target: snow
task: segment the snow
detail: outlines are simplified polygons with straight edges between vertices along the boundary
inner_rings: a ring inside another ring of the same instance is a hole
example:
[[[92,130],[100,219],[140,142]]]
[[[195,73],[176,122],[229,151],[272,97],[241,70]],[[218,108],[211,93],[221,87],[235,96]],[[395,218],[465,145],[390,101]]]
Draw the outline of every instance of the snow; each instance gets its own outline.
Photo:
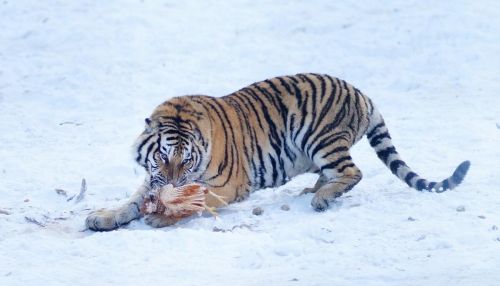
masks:
[[[0,8],[0,285],[146,285],[150,284],[181,285],[498,285],[500,264],[500,179],[498,175],[500,131],[500,5],[498,1],[347,1],[340,3],[329,1],[24,1],[2,0]],[[157,104],[173,96],[185,94],[225,95],[260,79],[300,72],[328,73],[349,81],[372,98],[384,116],[397,148],[408,164],[426,178],[437,180],[447,177],[462,160],[471,159],[472,167],[462,186],[442,194],[420,193],[408,188],[387,170],[364,139],[354,147],[353,156],[365,178],[326,213],[315,213],[310,206],[311,195],[297,196],[303,188],[314,184],[315,174],[301,175],[282,187],[254,192],[249,199],[220,210],[218,220],[208,215],[186,220],[173,227],[153,230],[141,220],[115,231],[100,234],[84,230],[84,219],[91,210],[122,205],[141,183],[144,173],[130,157],[131,146],[143,127],[143,121]],[[82,178],[88,182],[85,198],[78,204],[53,190],[64,189],[70,196],[78,194]],[[265,210],[261,216],[251,215],[256,206]],[[283,203],[291,206],[289,211],[280,210]]]

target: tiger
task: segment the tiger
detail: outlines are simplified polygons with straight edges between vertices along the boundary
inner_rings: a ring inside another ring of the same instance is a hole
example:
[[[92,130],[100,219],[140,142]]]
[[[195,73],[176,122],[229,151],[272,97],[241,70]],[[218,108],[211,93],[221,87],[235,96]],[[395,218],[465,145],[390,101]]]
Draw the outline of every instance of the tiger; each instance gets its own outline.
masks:
[[[396,150],[383,117],[370,98],[346,81],[325,74],[303,73],[290,76],[281,76],[254,83],[226,96],[218,97],[195,95],[174,97],[157,106],[149,117],[145,119],[145,130],[138,136],[133,149],[135,161],[147,171],[144,182],[122,207],[110,210],[104,209],[90,213],[86,220],[87,229],[98,231],[113,230],[141,217],[140,207],[149,191],[169,184],[179,186],[189,183],[199,183],[229,203],[243,201],[252,191],[282,185],[297,175],[305,173],[316,173],[320,175],[313,188],[306,188],[302,193],[313,193],[311,204],[313,210],[320,212],[326,210],[338,197],[352,189],[362,178],[362,173],[351,158],[350,148],[365,135],[379,158],[393,174],[413,189],[438,193],[453,189],[462,182],[470,166],[470,161],[464,161],[457,167],[451,176],[439,182],[429,181],[421,177],[408,166]],[[145,216],[144,221],[153,227],[164,227],[176,223],[156,213]],[[207,195],[206,204],[212,207],[221,207],[221,201]]]

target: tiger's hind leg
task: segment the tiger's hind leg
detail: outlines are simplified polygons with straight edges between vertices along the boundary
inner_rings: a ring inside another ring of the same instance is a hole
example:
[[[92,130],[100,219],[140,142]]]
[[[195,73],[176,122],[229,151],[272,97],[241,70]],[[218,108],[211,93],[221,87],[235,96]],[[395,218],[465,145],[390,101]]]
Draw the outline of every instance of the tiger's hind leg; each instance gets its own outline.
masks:
[[[362,178],[362,174],[358,167],[353,163],[347,147],[343,148],[337,148],[338,152],[331,152],[318,157],[320,158],[314,162],[320,167],[321,174],[328,180],[316,192],[311,202],[312,207],[317,211],[322,211],[326,210],[331,202],[344,193],[352,189]]]

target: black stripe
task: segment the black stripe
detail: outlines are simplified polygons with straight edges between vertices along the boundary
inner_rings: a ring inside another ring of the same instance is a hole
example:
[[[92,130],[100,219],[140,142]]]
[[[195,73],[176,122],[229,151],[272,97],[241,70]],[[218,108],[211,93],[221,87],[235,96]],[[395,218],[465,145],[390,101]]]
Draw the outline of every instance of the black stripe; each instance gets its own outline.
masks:
[[[272,186],[275,186],[277,182],[278,175],[276,161],[274,157],[270,154],[268,154],[268,156],[270,160],[272,167]]]
[[[253,89],[248,89],[248,93],[258,102],[260,103],[262,110],[266,110],[263,113],[265,121],[266,121],[271,132],[270,140],[270,144],[277,156],[279,165],[281,170],[284,170],[284,162],[281,157],[282,147],[282,143],[284,140],[278,132],[276,125],[270,115],[268,108],[268,104],[265,103]],[[281,113],[279,106],[272,102],[276,96],[274,97],[270,94],[264,89],[256,85],[254,87],[266,98],[270,101],[271,105],[273,105],[276,112]],[[282,123],[285,124],[285,122]]]
[[[308,149],[310,149],[313,145],[313,143],[317,141],[321,137],[326,134],[330,136],[327,137],[331,137],[331,134],[327,134],[329,133],[333,130],[338,127],[347,114],[349,109],[349,106],[348,108],[350,102],[348,97],[346,96],[341,96],[341,93],[338,98],[339,98],[339,102],[342,97],[344,100],[340,109],[336,114],[334,120],[329,123],[330,124],[325,125],[319,133],[315,135],[315,138],[310,142],[314,142],[309,145]],[[339,103],[334,103],[336,104],[335,105]]]
[[[265,128],[261,120],[261,117],[258,112],[251,94],[248,93],[248,91],[246,91],[239,94],[237,95],[242,97],[240,99],[243,101],[244,98],[244,103],[247,108],[251,108],[254,115],[260,128],[260,130],[265,131],[268,129],[266,128]],[[247,119],[248,121],[249,117],[247,116],[245,116]],[[252,127],[255,124],[251,124]]]
[[[336,96],[337,90],[340,90],[340,88],[334,80],[333,78],[327,75],[326,74],[326,78],[330,81],[330,85],[332,89],[332,90],[329,96],[333,97],[334,99]],[[340,98],[340,93],[339,96]]]
[[[295,164],[295,160],[297,156],[290,148],[289,144],[287,144],[285,136],[285,135],[282,131],[282,135],[281,135],[284,139],[283,145],[285,153],[285,154],[287,157],[292,163],[293,164]]]
[[[416,186],[417,190],[421,191],[425,189],[426,189],[425,180],[423,179],[419,179],[418,181],[417,179]]]
[[[282,77],[277,77],[277,78],[280,82],[280,83],[286,90],[291,96],[292,93],[292,89],[291,91],[290,87]]]
[[[151,134],[153,135],[149,135],[146,139],[145,138],[137,148],[138,156],[136,158],[136,162],[140,163],[141,157],[142,159],[141,150],[144,146],[155,134]]]
[[[290,76],[286,77],[288,78],[294,82],[295,83],[299,83],[299,82],[296,78],[296,76]]]
[[[312,90],[311,95],[312,108],[311,109],[311,121],[302,139],[301,148],[302,151],[306,150],[304,148],[309,138],[314,131],[315,122],[317,119],[318,123],[322,118],[318,116],[316,116],[316,112],[317,90],[316,85],[309,77],[305,76],[304,75],[305,82],[306,80],[309,84]]]
[[[373,127],[373,128],[367,135],[367,136],[369,140],[373,135],[375,135],[376,132],[378,128],[385,126],[385,124],[386,123],[382,122],[380,123]]]
[[[261,188],[265,186],[266,184],[264,175],[266,172],[267,171],[265,165],[263,157],[263,153],[261,148],[259,144],[256,145],[257,149],[257,150],[259,162],[258,167],[259,165],[259,178],[260,180],[259,185]]]
[[[311,154],[310,158],[313,158],[316,154],[316,153],[339,140],[348,140],[349,133],[345,131],[344,131],[337,133],[323,139],[317,144],[316,145],[312,151]]]
[[[353,167],[356,165],[352,163],[350,163],[345,165],[336,171],[340,172],[338,173],[343,173],[343,172],[346,168]]]
[[[308,106],[308,101],[310,97],[308,94],[308,91],[305,91],[304,94],[304,101],[300,110],[301,111],[300,116],[301,114],[300,122],[298,126],[298,129],[295,135],[294,136],[293,141],[297,143],[296,141],[298,136],[304,127],[305,124],[304,124],[308,114],[307,108]]]
[[[388,132],[384,132],[384,133],[375,136],[371,139],[370,140],[370,144],[373,148],[374,147],[381,143],[384,138],[392,139]]]
[[[390,146],[392,147],[388,147],[385,149],[381,150],[377,152],[377,156],[386,164],[387,164],[388,157],[392,154],[397,154],[397,152],[394,146]]]
[[[312,108],[312,117],[314,120],[315,116],[314,116],[316,113],[316,103],[317,89],[316,84],[312,81],[308,75],[304,75],[303,77],[306,82],[308,82],[311,87]]]
[[[327,138],[322,139],[320,142],[324,142],[323,141],[328,139],[328,138],[332,137],[332,134],[328,134],[331,132],[340,125],[340,124],[345,117],[349,108],[347,105],[350,103],[346,100],[342,105],[339,112],[338,111],[333,120],[333,121],[323,127],[321,131],[315,135],[313,140],[311,140],[311,144],[308,145],[307,151],[309,154],[309,151],[314,145],[322,136],[327,135]],[[346,131],[342,131],[338,133],[347,133],[346,140],[349,140],[350,134]],[[316,150],[317,148],[318,147],[313,148]],[[314,150],[312,153],[315,154]],[[313,155],[311,155],[312,159]]]
[[[286,124],[286,120],[288,115],[288,108],[283,102],[282,98],[282,94],[273,82],[267,79],[266,83],[268,83],[273,91],[274,91],[274,94],[272,94],[273,100],[276,100],[277,104],[277,108],[279,112],[282,116],[283,123]]]
[[[220,184],[217,185],[213,184],[209,184],[205,179],[205,184],[210,187],[224,187],[230,180],[232,176],[234,167],[236,165],[233,163],[231,163],[228,172],[228,176],[226,176],[226,180]],[[231,155],[230,157],[232,161],[230,162],[234,162],[234,158],[235,156],[233,148],[231,148]],[[221,175],[223,173],[220,173],[209,179],[212,180]],[[226,151],[225,158],[229,157],[228,156]],[[225,162],[228,160],[224,160]]]
[[[249,95],[253,97],[256,101],[260,103],[260,106],[262,110],[263,116],[268,125],[269,129],[271,132],[271,137],[275,139],[279,146],[280,144],[281,146],[281,139],[278,134],[277,131],[276,125],[270,115],[270,112],[267,105],[265,103],[258,95],[254,90],[250,89],[247,90],[247,91]]]
[[[405,166],[406,166],[405,162],[400,160],[395,160],[390,163],[390,169],[393,174],[397,175],[397,171],[400,167]]]
[[[251,155],[250,160],[252,167],[252,177],[253,179],[248,181],[251,182],[257,182],[258,174],[257,166],[255,162],[256,147],[257,145],[255,138],[255,130],[249,126],[248,126],[250,137],[250,145]],[[246,124],[248,125],[248,119],[245,119]]]
[[[318,116],[318,119],[315,124],[311,124],[311,125],[313,132],[316,132],[323,119],[330,110],[331,112],[331,108],[333,104],[335,98],[334,93],[335,89],[333,81],[331,82],[332,88],[332,93],[330,93],[326,102],[321,109],[321,110]],[[307,149],[308,153],[309,151],[315,140],[316,140],[320,137],[319,136],[315,136],[314,140],[311,142],[309,148]],[[325,91],[324,89],[323,94]]]
[[[147,160],[149,156],[149,155],[153,149],[155,145],[154,143],[152,144],[150,144],[150,145],[147,149],[145,157],[146,162]]]
[[[174,136],[167,137],[168,139],[166,140],[172,140],[172,139],[186,142],[192,140],[194,140],[194,135],[191,130],[183,130],[177,127],[172,127],[172,129],[165,130],[160,134],[165,135],[176,135]]]
[[[218,170],[217,174],[216,174],[211,177],[206,179],[206,181],[210,181],[222,175],[222,170],[223,170],[227,167],[228,163],[228,145],[229,140],[228,135],[228,130],[225,122],[219,111],[216,107],[217,106],[221,109],[220,104],[216,103],[217,99],[213,98],[208,98],[213,102],[206,101],[202,102],[205,104],[214,112],[215,112],[218,118],[218,119],[222,125],[222,127],[224,134],[224,141],[221,140],[221,144],[224,144],[225,148],[224,149],[224,160],[221,162],[219,162]],[[221,111],[225,113],[223,110]],[[227,177],[230,177],[231,173],[230,175]],[[208,166],[207,169],[209,168]]]
[[[344,146],[340,146],[342,147],[338,147],[326,153],[321,157],[324,158],[325,158],[335,153],[346,151],[348,151],[349,148]]]
[[[194,146],[193,149],[193,158],[195,158],[195,160],[196,164],[193,164],[193,173],[197,173],[199,170],[202,162],[202,158],[201,157],[202,153],[200,148],[196,146]]]
[[[367,103],[370,107],[370,111],[369,114],[372,115],[375,110],[374,104],[373,103],[371,99],[367,97],[366,96],[367,102]]]
[[[407,184],[411,187],[412,187],[411,181],[413,178],[418,176],[417,174],[413,172],[409,172],[406,176],[405,179],[404,179]]]
[[[271,82],[266,81],[276,93],[274,94],[269,93],[267,89],[256,86],[255,87],[259,91],[266,96],[273,106],[276,112],[281,115],[283,125],[286,125],[286,122],[288,114],[288,110],[281,100],[280,93],[277,89],[275,85]],[[281,145],[281,143],[284,138],[280,136],[279,130],[276,127],[272,126],[274,130],[272,133],[273,139],[274,137],[278,145]],[[274,120],[270,122],[274,125]],[[267,121],[267,117],[266,118]]]
[[[430,182],[428,186],[428,190],[430,191],[434,188],[437,183],[435,182]]]
[[[184,120],[184,119],[179,117],[179,115],[175,115],[173,116],[159,116],[158,119],[162,119],[167,122],[162,122],[160,126],[160,127],[162,126],[169,121],[175,124],[176,125],[184,124],[189,123],[190,120]]]
[[[131,205],[134,205],[136,207],[137,211],[137,213],[140,213],[140,208],[138,203],[136,202],[132,202]]]
[[[297,101],[297,107],[300,107],[302,104],[302,96],[301,91],[297,86],[297,84],[298,82],[292,84],[292,86],[294,91],[293,93]],[[292,77],[291,79],[295,81],[297,80],[296,79]]]
[[[239,114],[244,114],[243,111],[241,104],[234,98],[232,97],[227,99],[227,100],[236,110],[238,115]],[[247,141],[248,140],[242,140],[243,148],[243,153],[245,157],[246,162],[250,162],[250,155],[248,150]],[[246,117],[244,116],[238,116],[237,119],[238,120],[241,132],[243,135],[244,129],[245,131],[244,121]],[[247,165],[245,164],[240,165],[242,166],[243,171],[247,177],[248,179],[248,176],[246,170]],[[239,160],[239,157],[237,157],[237,160]],[[241,168],[237,168],[238,171]]]
[[[290,130],[290,135],[293,135],[295,130],[295,124],[296,114],[291,114],[290,118],[290,122],[289,126]],[[291,139],[291,136],[290,137]]]
[[[362,112],[361,103],[360,101],[363,99],[362,94],[359,90],[355,88],[355,110],[357,115],[356,118],[357,127],[356,128],[356,133],[359,134],[361,133],[361,124],[363,116]]]
[[[331,109],[335,99],[335,95],[337,88],[336,84],[334,83],[332,78],[327,76],[330,82],[330,85],[332,89],[331,93],[328,95],[328,99],[321,109],[318,118],[319,118],[316,122],[313,127],[313,132],[317,131],[319,126],[322,122],[322,120]],[[330,124],[325,126],[319,133],[315,135],[313,139],[307,148],[306,153],[309,155],[311,149],[316,141],[323,135],[330,131],[331,131],[333,125]],[[335,117],[334,122],[341,118]],[[344,111],[344,109],[341,109],[342,114]],[[311,159],[314,155],[310,155]]]
[[[268,83],[273,91],[275,91],[275,95],[271,93],[268,88],[262,87],[259,85],[255,85],[251,87],[255,88],[262,95],[266,98],[268,102],[272,105],[277,112],[279,114],[280,114],[284,122],[286,119],[286,115],[287,111],[286,107],[280,100],[280,94],[281,94],[274,84],[270,81],[266,81],[264,82]]]
[[[351,156],[344,156],[336,160],[325,165],[324,165],[320,168],[322,172],[325,169],[335,169],[340,164],[345,161],[350,160],[352,160]]]
[[[317,75],[316,73],[316,78],[320,81],[321,85],[321,91],[320,100],[322,101],[326,93],[326,84],[325,77],[321,75]]]
[[[450,186],[449,184],[449,180],[447,179],[443,181],[443,191],[448,190]]]

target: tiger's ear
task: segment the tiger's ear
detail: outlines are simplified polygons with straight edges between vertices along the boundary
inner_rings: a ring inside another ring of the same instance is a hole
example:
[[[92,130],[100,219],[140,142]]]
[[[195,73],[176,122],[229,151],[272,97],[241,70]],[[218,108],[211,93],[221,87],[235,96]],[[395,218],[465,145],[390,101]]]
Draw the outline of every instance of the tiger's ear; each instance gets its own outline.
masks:
[[[149,118],[145,118],[145,125],[146,123],[145,129],[146,133],[151,133],[153,131],[152,128],[151,124],[152,120]]]

